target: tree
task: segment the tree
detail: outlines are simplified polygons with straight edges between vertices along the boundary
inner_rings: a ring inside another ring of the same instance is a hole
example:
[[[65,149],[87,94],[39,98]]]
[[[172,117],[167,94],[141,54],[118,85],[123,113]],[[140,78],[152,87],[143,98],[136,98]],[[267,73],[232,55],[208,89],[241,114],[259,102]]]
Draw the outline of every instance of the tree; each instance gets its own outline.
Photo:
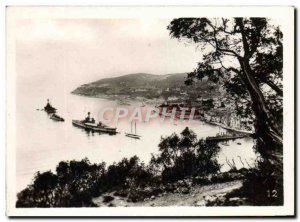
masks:
[[[210,143],[204,140],[198,140],[196,134],[187,127],[180,133],[180,137],[175,133],[167,137],[161,139],[159,146],[159,154],[151,157],[150,166],[156,169],[161,169],[161,177],[163,182],[175,181],[184,178],[188,176],[206,176],[217,172],[220,170],[220,166],[217,161],[216,157],[218,152],[220,148],[214,143]]]
[[[32,185],[34,190],[35,190],[37,195],[40,200],[39,206],[42,207],[50,207],[54,205],[55,203],[55,194],[53,194],[52,190],[57,186],[58,180],[57,176],[50,171],[47,171],[43,173],[37,172],[37,174],[35,176],[33,185]]]
[[[197,68],[191,73],[189,73],[186,83],[190,84],[197,79],[201,79],[206,76],[211,80],[215,82],[220,82],[226,90],[236,97],[236,100],[242,100],[250,105],[251,104],[252,111],[256,118],[255,125],[257,138],[262,147],[259,151],[264,157],[278,161],[278,156],[281,156],[282,148],[282,69],[283,65],[282,60],[282,34],[279,28],[270,24],[270,21],[265,18],[214,18],[210,19],[204,18],[179,18],[172,21],[168,27],[171,36],[185,41],[185,39],[197,44],[203,52],[203,57]]]

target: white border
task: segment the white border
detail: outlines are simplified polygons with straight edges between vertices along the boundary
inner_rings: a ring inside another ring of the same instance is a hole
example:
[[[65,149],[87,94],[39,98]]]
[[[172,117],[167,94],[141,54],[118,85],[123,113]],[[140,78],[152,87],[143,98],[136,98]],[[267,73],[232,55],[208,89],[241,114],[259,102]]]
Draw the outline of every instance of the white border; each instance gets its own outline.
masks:
[[[162,6],[158,7],[7,7],[7,34],[6,38],[7,80],[7,148],[6,156],[7,182],[6,187],[7,209],[6,213],[10,216],[123,216],[269,216],[290,215],[294,215],[294,9],[291,7],[272,7],[268,6],[262,7],[205,7]],[[23,209],[14,208],[16,199],[15,194],[15,130],[15,80],[16,76],[15,69],[15,20],[26,18],[62,18],[84,18],[88,19],[105,18],[137,18],[142,17],[165,18],[188,17],[201,17],[245,17],[249,16],[256,17],[269,17],[281,19],[284,38],[284,134],[284,206],[280,207],[208,207],[204,208],[194,207],[149,207],[85,208],[62,208],[40,209],[35,208]]]

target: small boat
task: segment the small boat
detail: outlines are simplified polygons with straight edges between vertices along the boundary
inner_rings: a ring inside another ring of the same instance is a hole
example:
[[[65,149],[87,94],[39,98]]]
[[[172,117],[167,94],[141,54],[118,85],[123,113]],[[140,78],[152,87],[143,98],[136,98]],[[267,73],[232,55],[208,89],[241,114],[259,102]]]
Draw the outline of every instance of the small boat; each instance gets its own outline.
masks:
[[[220,143],[225,146],[229,146],[228,142],[224,142],[226,141]]]
[[[131,133],[125,133],[125,136],[136,139],[140,139],[141,137],[141,136],[136,134],[136,121],[135,124],[135,132],[133,135],[132,130],[132,121],[131,124]]]
[[[44,112],[45,110],[48,114],[55,113],[56,113],[56,108],[54,108],[50,103],[48,98],[47,100],[47,104],[44,108]]]
[[[61,117],[54,113],[50,116],[50,119],[52,119],[56,121],[64,121],[64,118]]]
[[[141,136],[134,134],[129,133],[125,133],[126,136],[132,138],[136,139],[140,139],[141,137]]]

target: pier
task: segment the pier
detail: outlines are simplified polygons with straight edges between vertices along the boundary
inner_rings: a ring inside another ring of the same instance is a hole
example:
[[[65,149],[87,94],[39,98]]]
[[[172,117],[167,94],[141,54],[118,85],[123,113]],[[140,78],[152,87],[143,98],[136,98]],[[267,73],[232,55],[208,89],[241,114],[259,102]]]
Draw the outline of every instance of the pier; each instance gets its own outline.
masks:
[[[250,136],[246,134],[245,134],[243,135],[227,135],[223,136],[207,137],[206,140],[208,141],[212,141],[219,142],[224,141],[233,140],[246,137]]]

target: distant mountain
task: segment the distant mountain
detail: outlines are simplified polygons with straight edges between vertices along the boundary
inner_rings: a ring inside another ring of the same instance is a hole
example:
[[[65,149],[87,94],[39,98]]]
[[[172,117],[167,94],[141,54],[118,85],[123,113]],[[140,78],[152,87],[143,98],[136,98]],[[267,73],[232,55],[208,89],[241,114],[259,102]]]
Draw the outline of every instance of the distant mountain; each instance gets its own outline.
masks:
[[[118,77],[101,79],[97,81],[82,85],[75,89],[72,93],[75,94],[94,97],[117,97],[133,99],[141,98],[150,99],[161,98],[166,99],[170,98],[175,100],[179,98],[200,96],[198,94],[211,96],[219,94],[219,86],[205,79],[191,86],[184,85],[184,82],[187,75],[186,73],[182,73],[161,75],[156,75],[144,73],[137,73],[135,74],[129,74]]]

